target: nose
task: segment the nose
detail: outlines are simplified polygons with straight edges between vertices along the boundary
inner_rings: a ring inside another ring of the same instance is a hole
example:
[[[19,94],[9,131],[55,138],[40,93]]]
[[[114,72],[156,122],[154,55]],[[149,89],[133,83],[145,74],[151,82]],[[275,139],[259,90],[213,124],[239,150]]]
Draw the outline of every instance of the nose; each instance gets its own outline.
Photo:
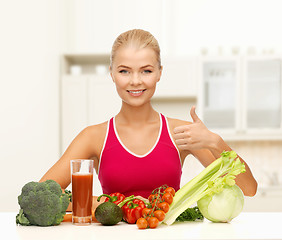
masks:
[[[133,74],[130,80],[130,84],[134,86],[137,86],[141,84],[142,82],[141,75],[140,77],[138,73],[134,73],[136,74]]]

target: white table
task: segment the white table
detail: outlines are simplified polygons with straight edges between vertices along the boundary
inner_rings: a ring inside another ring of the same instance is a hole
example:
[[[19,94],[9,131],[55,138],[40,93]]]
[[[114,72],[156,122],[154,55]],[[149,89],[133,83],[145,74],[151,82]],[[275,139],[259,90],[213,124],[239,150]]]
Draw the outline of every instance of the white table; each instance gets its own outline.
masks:
[[[17,226],[15,222],[16,213],[12,212],[2,212],[0,215],[1,239],[5,239],[42,240],[46,239],[75,240],[88,240],[97,239],[101,240],[106,239],[136,240],[140,239],[144,240],[155,239],[227,239],[282,239],[282,212],[249,212],[251,213],[243,212],[230,223],[212,223],[206,219],[202,222],[197,222],[175,223],[170,226],[162,224],[156,229],[139,230],[135,224],[132,225],[124,223],[112,226],[103,226],[97,223],[94,223],[88,226],[76,226],[69,222],[64,222],[57,226],[48,227],[24,226]]]

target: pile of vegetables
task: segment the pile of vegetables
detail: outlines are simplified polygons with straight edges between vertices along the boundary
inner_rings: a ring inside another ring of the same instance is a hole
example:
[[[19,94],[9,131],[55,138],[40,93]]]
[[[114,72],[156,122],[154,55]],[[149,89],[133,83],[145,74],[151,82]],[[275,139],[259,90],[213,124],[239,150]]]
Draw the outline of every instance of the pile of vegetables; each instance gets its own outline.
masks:
[[[121,220],[120,214],[112,211],[117,209],[108,204],[114,204],[122,210],[123,214],[123,221],[124,221],[130,224],[134,224],[136,223],[139,229],[152,228],[156,228],[159,224],[165,217],[165,213],[169,211],[169,206],[172,202],[175,191],[172,187],[168,187],[166,184],[160,187],[155,189],[149,197],[149,202],[145,202],[138,198],[133,195],[126,198],[123,194],[119,193],[113,193],[109,195],[105,194],[99,195],[98,202],[102,196],[105,196],[106,198],[105,202],[99,205],[95,211],[95,217],[98,221],[104,225],[113,225],[117,223]],[[113,216],[117,221],[111,221]]]
[[[245,167],[234,151],[226,151],[221,153],[221,157],[217,159],[206,168],[199,174],[176,192],[173,188],[166,185],[154,189],[148,199],[150,203],[145,203],[141,200],[137,199],[133,196],[127,197],[119,195],[120,201],[116,199],[116,203],[123,211],[124,215],[123,220],[129,223],[136,223],[139,229],[156,228],[162,221],[169,226],[176,221],[201,221],[204,217],[213,222],[229,222],[234,218],[239,215],[243,208],[244,202],[244,197],[242,191],[235,183],[235,179],[238,174],[245,172]],[[105,195],[109,198],[106,201],[110,200],[113,196]],[[190,206],[197,204],[194,208]],[[119,193],[114,193],[113,197]]]
[[[70,195],[63,193],[61,188],[59,184],[53,180],[48,180],[40,183],[38,182],[30,182],[24,185],[22,189],[21,193],[18,197],[18,202],[20,206],[20,210],[18,215],[16,217],[16,223],[22,225],[28,226],[31,225],[44,226],[48,226],[59,225],[63,221],[66,210],[70,202]]]
[[[148,199],[149,199],[149,203],[147,207],[142,210],[142,217],[140,217],[137,221],[137,227],[140,229],[152,228],[156,228],[159,224],[159,223],[163,221],[165,217],[165,215],[169,210],[169,206],[173,201],[173,196],[175,195],[175,191],[174,188],[164,185],[160,187],[155,189],[154,189]]]
[[[106,225],[113,225],[117,223],[122,220],[130,224],[137,224],[138,229],[156,228],[164,219],[167,212],[169,211],[170,205],[173,201],[173,197],[175,194],[174,188],[164,185],[155,189],[154,189],[148,199],[150,202],[145,202],[137,197],[133,195],[126,198],[123,194],[119,193],[113,193],[109,195],[103,194],[98,197],[98,202],[102,196],[106,196],[105,202],[99,205],[95,211],[95,217],[101,224]],[[189,221],[202,220],[203,216],[197,207],[193,208],[189,208],[177,218],[177,221]],[[121,211],[123,214],[123,218],[120,214]],[[116,209],[120,207],[120,210]]]
[[[175,222],[178,216],[193,204],[197,203],[200,211],[206,219],[216,222],[229,222],[241,212],[243,207],[244,201],[243,193],[235,184],[236,175],[245,172],[245,165],[240,160],[234,151],[226,152],[221,153],[221,157],[216,160],[203,170],[203,171],[177,191],[174,197],[173,203],[170,205],[170,209],[163,222],[169,225]]]
[[[168,225],[172,224],[176,221],[201,221],[204,217],[213,222],[229,222],[234,218],[239,215],[243,208],[244,202],[244,197],[242,191],[235,183],[235,179],[238,174],[245,172],[245,167],[234,151],[222,152],[221,157],[217,159],[207,167],[203,171],[177,191],[171,187],[164,185],[154,189],[148,199],[148,202],[133,196],[126,197],[122,193],[102,194],[98,199],[99,202],[103,195],[107,199],[95,209],[95,218],[103,225],[114,225],[122,221],[132,224],[136,224],[139,229],[156,228],[159,224],[163,222]],[[16,217],[16,223],[23,225],[51,226],[60,224],[63,220],[68,206],[71,200],[71,192],[63,193],[59,184],[52,180],[48,180],[42,183],[34,182],[30,182],[23,186],[21,194],[18,198],[20,209],[19,213]],[[194,204],[198,205],[194,207],[190,207]]]

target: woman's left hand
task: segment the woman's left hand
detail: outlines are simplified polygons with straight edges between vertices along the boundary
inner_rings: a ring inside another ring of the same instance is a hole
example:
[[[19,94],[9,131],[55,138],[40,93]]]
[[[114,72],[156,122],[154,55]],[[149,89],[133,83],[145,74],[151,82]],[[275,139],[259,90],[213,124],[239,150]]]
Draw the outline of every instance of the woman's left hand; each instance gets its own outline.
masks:
[[[174,135],[173,135],[176,144],[180,150],[196,150],[206,148],[210,148],[214,142],[217,135],[210,131],[208,129],[200,119],[197,115],[195,111],[195,106],[193,106],[190,111],[190,114],[193,120],[194,121],[190,124],[185,125],[177,127],[174,130]]]

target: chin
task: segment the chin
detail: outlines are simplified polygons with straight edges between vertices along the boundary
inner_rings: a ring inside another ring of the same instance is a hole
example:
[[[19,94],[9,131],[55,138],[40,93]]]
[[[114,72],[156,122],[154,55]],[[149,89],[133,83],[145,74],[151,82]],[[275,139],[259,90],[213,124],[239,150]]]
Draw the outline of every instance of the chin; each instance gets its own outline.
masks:
[[[123,99],[123,102],[127,105],[131,106],[132,107],[141,107],[149,103],[150,103],[150,99],[145,101],[140,99],[141,100],[137,99],[139,100],[136,99],[135,101],[130,100],[126,99],[128,100]]]
[[[153,93],[152,96],[146,96],[146,98],[142,97],[138,98],[139,97],[134,98],[130,98],[126,97],[120,95],[121,98],[124,103],[130,106],[135,107],[140,107],[147,104],[151,102],[151,97],[152,99]]]

